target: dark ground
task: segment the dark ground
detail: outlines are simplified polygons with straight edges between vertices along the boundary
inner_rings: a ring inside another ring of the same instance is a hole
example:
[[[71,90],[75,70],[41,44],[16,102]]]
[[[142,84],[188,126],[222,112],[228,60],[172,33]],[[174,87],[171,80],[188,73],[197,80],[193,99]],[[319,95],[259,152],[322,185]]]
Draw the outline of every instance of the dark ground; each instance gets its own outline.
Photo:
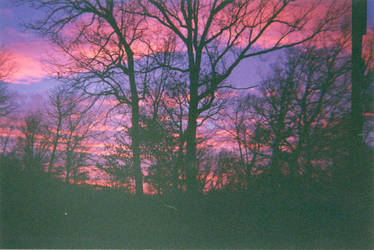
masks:
[[[294,248],[374,248],[373,239],[373,209],[364,192],[356,192],[321,189],[306,192],[295,189],[281,192],[240,192],[230,193],[218,192],[205,195],[190,195],[183,193],[155,196],[136,197],[122,192],[106,190],[96,191],[83,187],[62,184],[39,173],[28,173],[1,168],[1,235],[0,248]]]

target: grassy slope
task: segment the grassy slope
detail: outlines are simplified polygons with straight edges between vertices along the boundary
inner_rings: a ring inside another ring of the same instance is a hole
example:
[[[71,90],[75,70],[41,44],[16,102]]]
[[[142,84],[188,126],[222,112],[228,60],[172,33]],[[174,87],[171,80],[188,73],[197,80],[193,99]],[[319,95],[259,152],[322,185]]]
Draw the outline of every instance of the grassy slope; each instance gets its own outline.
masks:
[[[116,191],[95,191],[81,187],[64,185],[39,173],[34,174],[14,171],[3,167],[1,174],[1,248],[213,248],[373,248],[372,213],[372,207],[358,195],[346,194],[332,194],[327,201],[317,197],[305,199],[297,198],[297,190],[280,194],[271,193],[259,195],[244,192],[228,193],[211,193],[207,195],[198,195],[193,197],[183,193],[160,196],[152,196],[136,197]],[[171,204],[175,209],[166,206]]]

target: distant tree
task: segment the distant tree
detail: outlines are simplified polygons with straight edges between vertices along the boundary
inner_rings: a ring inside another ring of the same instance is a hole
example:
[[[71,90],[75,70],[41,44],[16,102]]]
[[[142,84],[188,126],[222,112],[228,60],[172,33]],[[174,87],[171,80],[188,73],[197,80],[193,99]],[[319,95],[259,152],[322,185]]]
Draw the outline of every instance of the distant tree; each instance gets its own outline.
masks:
[[[257,113],[255,107],[261,106],[262,99],[254,95],[244,93],[244,95],[235,96],[230,99],[226,105],[226,109],[221,112],[219,121],[216,123],[217,129],[225,131],[227,134],[224,139],[236,144],[239,154],[238,159],[239,163],[243,169],[246,177],[245,180],[248,186],[251,181],[251,176],[259,169],[258,162],[264,164],[269,156],[266,150],[266,145],[269,139],[269,133],[263,123],[263,117]]]
[[[8,147],[11,136],[15,129],[15,126],[11,125],[9,127],[8,123],[6,126],[0,126],[0,127],[5,128],[7,129],[6,134],[1,137],[0,140],[0,144],[2,148],[1,149],[1,155],[4,156],[5,156],[8,150]]]
[[[124,131],[120,131],[115,134],[113,143],[106,146],[106,152],[103,156],[103,162],[95,164],[97,167],[108,175],[113,185],[131,192],[135,192],[134,184],[134,180],[133,182],[135,176],[132,158],[131,157],[131,150],[130,146],[126,137],[127,132],[127,128],[123,128]]]
[[[142,142],[143,150],[146,159],[148,159],[150,166],[147,171],[148,173],[147,180],[158,186],[158,191],[162,192],[170,190],[176,187],[178,175],[176,177],[174,168],[177,155],[175,151],[177,144],[177,138],[174,137],[171,130],[168,130],[166,126],[162,122],[153,119],[149,120],[142,118],[144,126],[141,131],[143,136]]]
[[[349,111],[350,79],[350,58],[345,50],[347,43],[341,43],[333,47],[323,48],[291,49],[287,51],[286,60],[278,66],[274,65],[274,73],[265,80],[261,88],[262,102],[255,106],[255,110],[262,118],[266,129],[269,130],[270,140],[268,144],[271,149],[271,166],[270,173],[279,181],[280,177],[287,173],[293,176],[313,176],[321,169],[327,170],[332,167],[335,156],[344,157],[344,151],[336,151],[339,147],[334,146],[334,141],[342,130],[338,128],[344,121]]]
[[[52,90],[49,96],[49,102],[46,108],[46,112],[50,131],[51,131],[50,136],[52,140],[51,145],[52,143],[51,153],[48,165],[48,172],[51,172],[53,165],[55,161],[57,149],[60,142],[63,131],[63,123],[66,122],[66,119],[69,119],[78,103],[77,104],[78,99],[77,96],[73,96],[67,89],[68,88],[59,86]]]
[[[100,134],[93,129],[101,120],[97,114],[100,108],[96,103],[97,98],[91,98],[87,96],[68,85],[64,84],[57,87],[50,92],[48,102],[45,108],[45,119],[44,123],[47,125],[48,133],[49,148],[48,173],[54,168],[59,171],[63,170],[65,177],[65,182],[69,184],[71,175],[77,181],[80,167],[86,165],[89,157],[89,143],[91,139]],[[63,165],[62,169],[56,169],[55,165]]]
[[[94,138],[99,139],[100,132],[94,130],[96,126],[100,123],[100,118],[96,115],[101,111],[96,107],[94,105],[96,100],[90,100],[79,95],[75,101],[78,101],[71,113],[67,118],[64,125],[64,134],[62,135],[63,153],[62,157],[65,162],[65,169],[66,173],[64,182],[69,183],[72,174],[73,179],[77,179],[80,168],[87,165],[87,161],[91,159],[89,150],[90,148],[90,144]]]
[[[36,112],[27,115],[24,119],[24,124],[19,128],[22,136],[18,137],[17,147],[21,152],[23,161],[23,165],[25,170],[39,170],[43,168],[46,161],[48,144],[48,139],[46,136],[46,126],[42,122],[42,116],[40,112]]]
[[[14,99],[14,93],[9,91],[7,88],[6,83],[0,81],[0,118],[5,117],[12,113],[12,112],[16,110],[17,106]]]
[[[87,106],[79,105],[77,109],[70,115],[66,125],[63,137],[62,143],[64,147],[63,158],[65,162],[65,169],[66,173],[65,178],[65,183],[69,183],[71,175],[76,179],[79,172],[79,168],[86,165],[89,158],[89,153],[88,151],[90,147],[89,143],[91,139],[92,139],[99,134],[93,130],[96,125],[99,121],[97,115],[97,110],[91,110],[93,103]]]
[[[14,73],[15,69],[15,65],[13,61],[11,52],[7,50],[4,46],[0,46],[0,119],[1,123],[0,126],[3,130],[3,131],[7,133],[5,136],[1,136],[0,141],[1,150],[3,157],[6,153],[9,144],[10,136],[15,126],[9,126],[9,123],[14,119],[10,115],[17,109],[17,105],[15,101],[15,93],[11,91],[7,88],[7,83],[4,82]]]
[[[0,118],[9,115],[16,107],[13,97],[15,93],[12,93],[7,89],[5,81],[14,73],[15,69],[15,65],[12,59],[12,53],[7,50],[6,50],[4,46],[0,46]]]
[[[0,81],[4,81],[14,73],[15,69],[15,64],[12,59],[12,53],[8,50],[2,45],[0,45]]]
[[[157,185],[167,186],[167,189],[182,189],[185,175],[185,170],[183,166],[185,138],[184,139],[185,123],[187,112],[187,91],[184,76],[166,67],[162,67],[150,74],[149,85],[148,101],[150,105],[143,106],[142,127],[142,133],[144,136],[142,140],[143,147],[145,151],[151,166],[148,170],[148,174],[147,179],[153,182],[159,182]],[[169,65],[171,60],[179,60],[167,50],[158,54],[156,60],[159,64],[162,60]],[[166,178],[164,184],[160,183],[163,178]]]
[[[218,155],[217,167],[216,171],[215,176],[217,176],[220,181],[222,186],[222,190],[233,191],[242,190],[245,186],[246,170],[244,166],[240,162],[236,155],[232,152],[228,151],[220,151]]]

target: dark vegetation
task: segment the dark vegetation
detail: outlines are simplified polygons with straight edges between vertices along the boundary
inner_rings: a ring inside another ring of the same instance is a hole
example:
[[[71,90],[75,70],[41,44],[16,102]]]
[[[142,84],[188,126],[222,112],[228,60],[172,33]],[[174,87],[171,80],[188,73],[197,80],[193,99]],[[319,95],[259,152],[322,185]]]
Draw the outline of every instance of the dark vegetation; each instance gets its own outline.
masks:
[[[373,248],[373,215],[372,204],[368,194],[364,192],[355,191],[349,186],[333,186],[337,183],[326,183],[309,186],[305,183],[291,183],[287,188],[269,191],[267,183],[258,183],[249,191],[228,192],[218,191],[205,194],[171,193],[160,195],[151,195],[137,196],[113,190],[95,190],[91,187],[61,183],[43,172],[35,171],[23,171],[16,167],[18,161],[9,157],[2,160],[1,177],[1,248],[226,248]]]

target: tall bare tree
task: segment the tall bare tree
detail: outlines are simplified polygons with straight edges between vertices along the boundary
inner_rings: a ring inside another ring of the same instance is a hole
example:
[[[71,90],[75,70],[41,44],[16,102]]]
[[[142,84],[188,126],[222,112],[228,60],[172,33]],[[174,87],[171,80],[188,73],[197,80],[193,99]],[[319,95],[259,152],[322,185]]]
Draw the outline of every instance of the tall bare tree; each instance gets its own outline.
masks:
[[[132,116],[132,144],[131,148],[136,172],[137,193],[142,193],[142,176],[139,149],[139,86],[136,62],[135,58],[148,53],[144,50],[158,45],[156,39],[152,40],[151,35],[147,33],[156,21],[165,30],[178,38],[175,51],[186,51],[186,53],[180,53],[184,61],[175,65],[163,65],[188,75],[189,99],[188,123],[185,133],[188,172],[189,190],[198,190],[197,176],[196,143],[197,120],[203,113],[208,111],[215,102],[217,89],[225,87],[224,83],[239,63],[247,58],[300,44],[315,37],[328,29],[329,25],[346,13],[346,3],[341,1],[330,1],[324,4],[318,1],[297,2],[280,0],[274,1],[220,1],[216,0],[198,1],[116,1],[110,0],[106,2],[83,0],[73,2],[67,1],[32,1],[32,5],[43,10],[46,15],[32,27],[46,35],[68,55],[71,62],[68,73],[81,73],[77,84],[88,93],[98,95],[113,95],[120,104],[130,105]]]
[[[68,80],[75,80],[75,86],[84,90],[87,94],[99,96],[110,96],[115,98],[118,105],[127,105],[131,110],[131,148],[133,164],[135,171],[136,192],[139,194],[143,193],[143,177],[141,168],[139,136],[139,102],[143,95],[139,93],[145,89],[140,84],[141,77],[138,73],[136,58],[144,52],[139,50],[142,45],[141,39],[147,27],[143,17],[129,13],[139,7],[135,1],[116,1],[112,0],[104,1],[85,0],[73,1],[30,1],[32,6],[41,10],[45,15],[38,21],[29,26],[47,37],[64,52],[64,58],[56,63],[59,69],[58,75],[71,78]]]
[[[191,190],[197,190],[196,136],[197,126],[197,120],[205,111],[209,110],[216,97],[216,91],[224,86],[225,81],[241,61],[247,58],[277,50],[301,44],[315,37],[328,29],[329,25],[333,23],[343,15],[347,13],[347,3],[340,1],[312,1],[298,2],[286,0],[266,1],[251,1],[247,0],[237,1],[222,0],[192,1],[165,1],[151,0],[146,2],[138,1],[143,9],[141,13],[164,27],[177,36],[179,47],[186,51],[184,65],[173,65],[173,69],[187,74],[189,87],[189,105],[188,124],[185,134],[186,142],[189,188]]]

